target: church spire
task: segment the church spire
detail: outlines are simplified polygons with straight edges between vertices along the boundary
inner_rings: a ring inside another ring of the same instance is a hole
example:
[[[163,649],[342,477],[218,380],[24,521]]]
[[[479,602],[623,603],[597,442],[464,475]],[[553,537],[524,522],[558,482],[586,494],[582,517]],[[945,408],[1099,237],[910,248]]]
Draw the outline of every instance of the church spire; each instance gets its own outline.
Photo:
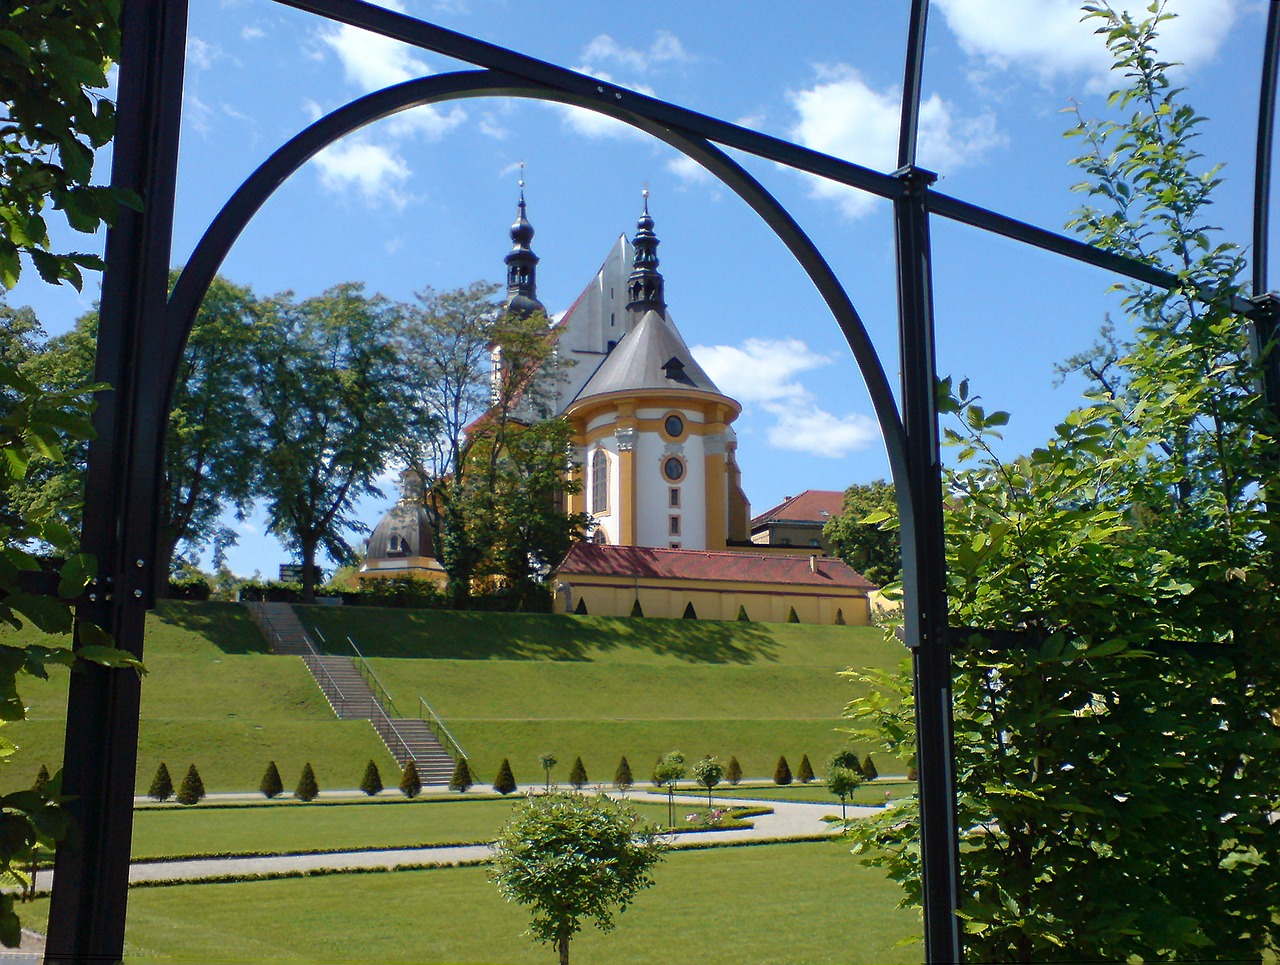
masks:
[[[519,183],[519,196],[517,217],[510,230],[512,248],[505,258],[507,269],[507,291],[506,310],[527,316],[536,311],[546,311],[536,296],[536,269],[539,259],[530,246],[535,231],[527,218],[523,172],[524,164],[520,162],[521,176]]]
[[[650,310],[663,314],[666,306],[664,295],[664,280],[658,269],[659,260],[657,254],[658,240],[653,230],[655,223],[648,210],[648,188],[643,191],[644,203],[642,214],[637,224],[637,232],[633,243],[635,252],[633,268],[628,280],[628,302],[626,308],[634,326]]]

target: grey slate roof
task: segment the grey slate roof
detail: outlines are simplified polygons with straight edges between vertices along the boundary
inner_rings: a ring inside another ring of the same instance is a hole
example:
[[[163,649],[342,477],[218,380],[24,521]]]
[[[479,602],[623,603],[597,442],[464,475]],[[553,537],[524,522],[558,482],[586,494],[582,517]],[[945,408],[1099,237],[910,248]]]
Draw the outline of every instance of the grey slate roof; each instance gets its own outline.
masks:
[[[572,404],[587,398],[616,392],[649,389],[669,390],[676,389],[693,390],[723,395],[694,359],[682,337],[666,317],[652,310],[644,315],[638,325],[621,340],[575,397]]]
[[[366,551],[366,560],[379,560],[415,557],[436,557],[435,534],[426,510],[420,503],[411,501],[400,501],[376,526],[369,538]]]

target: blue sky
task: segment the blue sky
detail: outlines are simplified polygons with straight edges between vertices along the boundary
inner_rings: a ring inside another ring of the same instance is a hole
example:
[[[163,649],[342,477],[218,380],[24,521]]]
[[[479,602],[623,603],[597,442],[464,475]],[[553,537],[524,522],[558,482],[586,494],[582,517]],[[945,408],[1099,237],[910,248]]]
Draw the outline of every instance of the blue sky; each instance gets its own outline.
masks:
[[[399,300],[426,286],[447,290],[478,279],[501,280],[520,162],[524,162],[542,300],[553,313],[569,306],[621,232],[633,232],[643,186],[651,191],[670,311],[696,356],[725,392],[740,399],[739,458],[754,513],[806,488],[837,489],[888,474],[865,389],[837,328],[799,267],[747,207],[672,149],[596,114],[533,102],[483,99],[416,109],[371,126],[323,152],[274,196],[233,249],[222,273],[263,293],[291,289],[305,296],[350,279]],[[885,171],[893,167],[908,4],[902,0],[810,0],[785,7],[756,0],[624,4],[557,0],[388,0],[386,6]],[[1059,230],[1080,202],[1068,161],[1078,145],[1061,137],[1073,106],[1097,116],[1114,85],[1104,48],[1071,0],[934,0],[926,65],[920,163],[941,173],[940,191]],[[224,200],[270,152],[319,115],[386,84],[466,66],[260,0],[192,0],[174,261],[181,265]],[[1053,387],[1052,363],[1089,346],[1106,312],[1117,309],[1108,275],[938,220],[934,224],[939,371],[969,378],[990,406],[1010,410],[1009,454],[1036,446],[1078,397],[1078,386]],[[1170,0],[1180,18],[1167,26],[1162,47],[1194,105],[1210,118],[1199,145],[1209,162],[1226,162],[1217,223],[1243,244],[1249,237],[1254,129],[1266,0]],[[897,383],[892,231],[887,204],[752,158],[739,158],[789,209],[822,250],[849,292]],[[49,331],[62,331],[97,297],[25,280],[8,300],[34,306]],[[254,518],[243,524],[231,568],[271,575],[287,555]],[[363,507],[371,526],[391,499]]]

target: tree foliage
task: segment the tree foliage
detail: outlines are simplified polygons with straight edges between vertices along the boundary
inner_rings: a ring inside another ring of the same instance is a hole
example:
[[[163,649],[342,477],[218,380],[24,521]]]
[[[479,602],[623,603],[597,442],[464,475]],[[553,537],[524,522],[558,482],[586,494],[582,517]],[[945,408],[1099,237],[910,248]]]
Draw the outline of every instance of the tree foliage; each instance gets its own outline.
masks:
[[[625,756],[622,756],[615,772],[614,781],[614,786],[621,790],[625,791],[634,785],[634,779],[630,765]]]
[[[266,798],[272,799],[283,793],[284,789],[281,776],[275,761],[271,760],[268,765],[261,780],[259,790]]]
[[[411,758],[404,766],[401,779],[398,786],[400,791],[409,799],[415,799],[422,791],[422,782],[415,761]]]
[[[581,790],[589,781],[581,756],[576,756],[569,775],[569,783],[576,790]]]
[[[1247,321],[1230,313],[1241,264],[1236,248],[1216,242],[1205,212],[1218,179],[1192,148],[1201,118],[1182,101],[1154,47],[1162,7],[1143,23],[1090,3],[1126,86],[1111,96],[1121,120],[1078,120],[1070,133],[1084,143],[1082,189],[1091,199],[1072,224],[1091,241],[1176,272],[1185,282],[1170,293],[1128,284],[1123,300],[1136,334],[1084,370],[1094,381],[1084,405],[1068,414],[1045,445],[1011,463],[996,456],[993,442],[1008,416],[986,409],[965,383],[945,385],[960,465],[949,480],[948,589],[952,624],[1020,633],[1022,646],[995,650],[976,631],[956,657],[956,758],[962,850],[963,915],[968,957],[984,961],[1177,960],[1260,960],[1278,941],[1280,843],[1272,823],[1280,783],[1280,721],[1276,720],[1277,525],[1265,498],[1274,478],[1276,425],[1260,398]],[[859,846],[905,885],[908,900],[919,901],[917,817],[908,807],[858,829]],[[861,675],[874,689],[850,711],[880,747],[900,754],[914,742],[906,682]]]
[[[692,771],[695,781],[706,789],[708,794],[708,807],[712,807],[712,790],[724,779],[725,767],[719,759],[711,755],[707,755],[693,765]]]
[[[365,296],[361,285],[349,283],[336,286],[316,297],[297,302],[287,293],[264,305],[263,336],[256,341],[259,402],[264,442],[263,481],[269,531],[297,553],[303,568],[303,601],[312,602],[317,582],[316,560],[321,550],[340,565],[355,558],[344,533],[367,529],[352,512],[360,495],[380,495],[375,480],[405,433],[404,383],[393,346],[396,316],[384,298]]]
[[[881,479],[868,484],[856,484],[849,487],[844,494],[841,513],[827,522],[823,529],[823,535],[830,542],[834,554],[870,581],[881,586],[897,581],[901,574],[901,547],[896,525],[896,500],[894,486]]]
[[[6,6],[0,14],[0,103],[5,104],[0,120],[0,286],[12,290],[22,270],[22,256],[29,257],[42,278],[49,283],[71,282],[78,290],[83,285],[82,269],[102,270],[102,260],[91,253],[54,251],[45,213],[49,207],[59,212],[73,230],[90,234],[112,219],[119,203],[132,200],[121,192],[93,184],[94,151],[108,143],[114,134],[115,104],[103,93],[108,87],[107,69],[120,50],[120,0],[79,0],[75,3],[36,0]]]
[[[509,760],[504,756],[492,786],[494,791],[505,796],[515,791],[517,786]]]
[[[784,755],[780,756],[776,765],[773,779],[775,783],[780,786],[791,785],[793,777],[789,764]]]
[[[656,763],[652,775],[652,781],[655,786],[666,788],[668,795],[668,827],[674,826],[674,792],[679,781],[685,778],[687,771],[684,754],[676,749],[662,756]]]
[[[459,756],[449,782],[449,790],[464,793],[474,784],[475,780],[466,757]]]
[[[319,795],[319,786],[312,765],[306,761],[294,793],[296,799],[309,803]]]
[[[655,830],[641,826],[635,812],[607,799],[564,794],[552,794],[528,798],[497,837],[490,876],[506,899],[529,907],[531,918],[530,934],[535,940],[555,946],[561,965],[569,965],[570,939],[581,930],[584,920],[592,920],[603,932],[613,929],[615,910],[624,912],[637,893],[653,884],[652,869],[660,860],[665,847]]]
[[[415,306],[402,306],[401,353],[408,367],[414,424],[401,449],[401,457],[427,481],[426,505],[440,534],[440,559],[449,577],[454,606],[466,606],[475,577],[493,577],[526,606],[543,605],[542,579],[580,535],[586,518],[563,513],[560,499],[581,484],[569,474],[569,428],[563,420],[549,418],[560,366],[545,314],[525,316],[502,313],[492,285],[477,283],[453,292],[419,292]]]
[[[183,805],[195,805],[206,796],[206,790],[202,779],[195,764],[191,763],[176,794],[176,800]]]
[[[359,789],[368,796],[374,796],[381,792],[384,787],[380,772],[375,761],[370,759],[367,764],[360,783]]]
[[[158,802],[164,802],[174,795],[174,786],[166,763],[162,761],[156,771],[148,791],[148,797]]]

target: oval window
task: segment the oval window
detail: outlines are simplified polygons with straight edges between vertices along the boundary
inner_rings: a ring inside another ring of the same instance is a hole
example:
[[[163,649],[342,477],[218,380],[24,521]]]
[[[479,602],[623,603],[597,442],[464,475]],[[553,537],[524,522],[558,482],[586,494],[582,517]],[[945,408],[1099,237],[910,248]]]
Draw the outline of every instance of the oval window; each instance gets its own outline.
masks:
[[[679,458],[673,457],[669,457],[664,461],[663,470],[665,477],[669,480],[674,482],[680,480],[684,474],[684,464]]]
[[[664,423],[664,429],[666,434],[673,438],[678,438],[684,433],[684,423],[682,419],[679,415],[672,414],[667,416]]]

